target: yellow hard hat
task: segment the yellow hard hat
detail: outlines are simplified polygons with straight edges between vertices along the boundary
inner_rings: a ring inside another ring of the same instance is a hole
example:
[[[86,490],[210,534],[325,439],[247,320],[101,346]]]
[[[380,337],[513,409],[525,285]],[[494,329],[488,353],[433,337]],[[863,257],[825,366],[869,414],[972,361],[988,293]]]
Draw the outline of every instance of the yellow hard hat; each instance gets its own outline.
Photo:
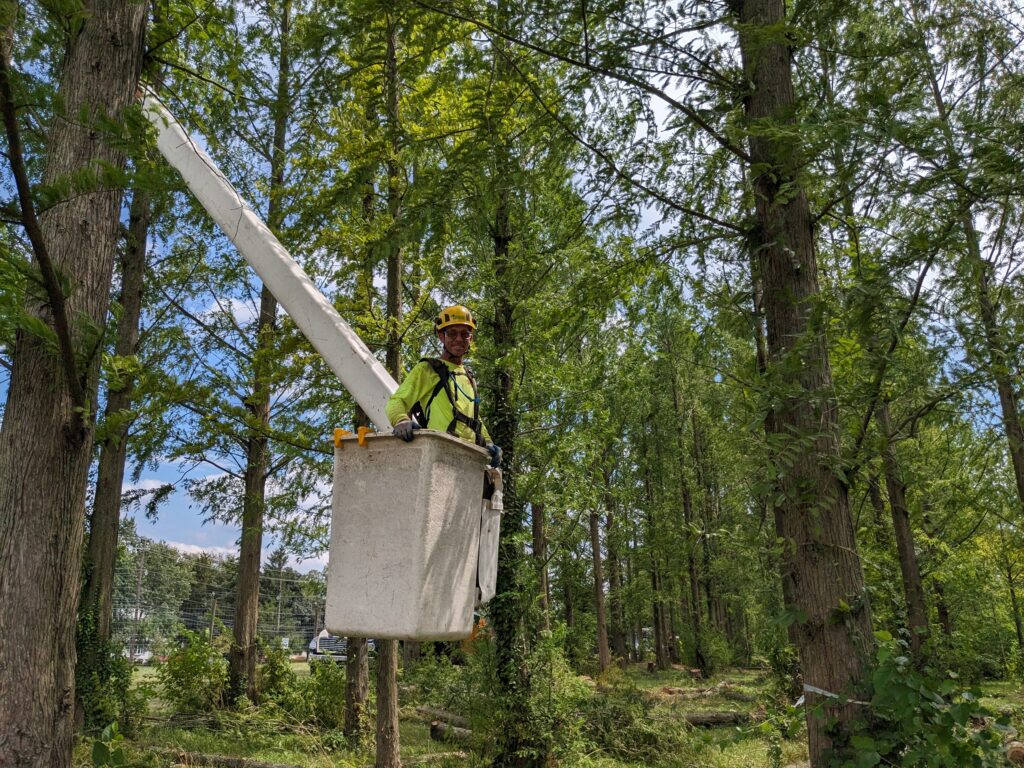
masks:
[[[434,321],[435,331],[440,331],[450,326],[457,325],[468,325],[472,330],[476,331],[476,323],[471,311],[466,307],[462,305],[451,305],[442,309]]]

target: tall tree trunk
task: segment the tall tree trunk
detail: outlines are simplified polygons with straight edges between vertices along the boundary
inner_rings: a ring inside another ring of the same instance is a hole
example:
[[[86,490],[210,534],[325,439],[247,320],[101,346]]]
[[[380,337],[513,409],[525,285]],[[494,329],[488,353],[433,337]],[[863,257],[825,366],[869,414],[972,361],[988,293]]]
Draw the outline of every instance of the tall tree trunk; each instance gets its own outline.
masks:
[[[592,554],[593,574],[596,616],[596,626],[598,650],[598,663],[600,672],[604,672],[611,666],[611,658],[609,649],[605,608],[604,581],[600,540],[600,527],[599,516],[596,511],[592,511],[589,516],[589,524]]]
[[[618,660],[625,660],[627,656],[627,647],[625,633],[625,622],[622,601],[622,585],[621,568],[615,539],[616,531],[614,508],[614,499],[611,494],[611,474],[607,461],[604,468],[604,497],[606,510],[605,529],[609,591],[609,639],[612,653]]]
[[[399,109],[399,97],[400,85],[397,58],[398,32],[395,16],[387,14],[384,95],[389,155],[385,164],[387,176],[387,203],[390,222],[387,245],[387,283],[386,287],[387,317],[386,352],[387,367],[396,381],[401,381],[402,373],[400,328],[403,315],[402,298],[402,254],[399,237],[402,212],[402,197],[401,168],[399,161],[401,127]],[[398,641],[385,639],[378,642],[376,680],[377,704],[375,768],[401,768],[398,710],[397,670],[398,666]]]
[[[783,0],[729,0],[740,21],[738,36],[747,90],[743,96],[749,134],[750,170],[756,213],[750,244],[763,290],[769,367],[776,367],[782,390],[775,398],[766,426],[777,448],[780,501],[775,507],[776,531],[784,546],[783,580],[790,580],[795,589],[783,589],[791,610],[802,616],[795,632],[806,684],[841,695],[853,693],[864,682],[871,649],[871,620],[846,489],[833,469],[840,461],[838,416],[822,322],[817,318],[817,268],[809,204],[798,179],[803,162],[797,147],[800,138],[780,135],[780,131],[793,127],[792,65]],[[811,765],[825,766],[829,750],[844,751],[858,713],[855,705],[808,691],[807,722]]]
[[[72,765],[76,615],[79,601],[86,486],[93,439],[92,418],[99,357],[88,327],[102,327],[106,317],[113,266],[119,234],[120,190],[103,188],[73,195],[50,208],[40,218],[38,235],[55,270],[74,287],[63,304],[71,321],[70,338],[80,366],[70,377],[45,340],[22,330],[17,335],[0,440],[0,706],[0,765],[58,768]],[[52,188],[82,172],[97,171],[102,165],[123,168],[124,156],[105,142],[105,131],[93,123],[106,115],[118,121],[136,90],[141,67],[147,4],[105,0],[88,3],[66,51],[57,102],[64,110],[55,118],[49,134],[43,182]],[[54,309],[30,299],[26,309],[52,328]],[[9,37],[3,41],[5,92],[9,94]],[[17,154],[8,140],[8,159]]]
[[[368,643],[364,637],[347,637],[347,646],[345,700],[345,712],[343,732],[349,739],[357,740],[367,725],[365,712],[369,693]]]
[[[259,577],[266,498],[266,483],[269,475],[270,455],[269,433],[272,371],[267,368],[275,346],[277,302],[265,284],[262,289],[253,360],[253,390],[245,404],[253,425],[247,442],[242,525],[232,647],[229,654],[229,689],[233,699],[245,694],[255,703],[259,697],[256,674],[257,650],[257,627],[259,607]],[[273,109],[274,127],[267,225],[278,234],[284,221],[283,201],[287,130],[291,111],[290,76],[290,50],[291,0],[282,0],[280,8],[279,53],[276,94]]]
[[[1006,571],[1007,581],[1009,592],[1011,599],[1011,605],[1018,644],[1018,652],[1024,655],[1024,624],[1022,624],[1022,619],[1021,610],[1016,589],[1017,584],[1012,567],[1007,566]]]
[[[928,634],[928,615],[910,520],[905,487],[895,452],[888,400],[883,399],[876,410],[875,418],[884,442],[882,455],[884,472],[890,506],[907,610],[908,628],[910,633],[911,651],[919,658],[922,643]]]
[[[652,616],[654,635],[655,664],[658,670],[668,670],[670,663],[667,649],[666,626],[664,617],[665,607],[664,597],[662,591],[662,583],[657,563],[652,554],[651,568],[652,606]]]
[[[976,227],[974,207],[980,201],[974,196],[963,156],[957,144],[949,110],[941,89],[939,66],[934,60],[926,38],[921,34],[919,51],[935,107],[948,164],[945,175],[952,181],[952,189],[958,202],[960,223],[966,247],[967,265],[977,294],[978,310],[983,331],[984,353],[988,357],[989,369],[999,397],[1002,421],[1008,446],[1020,510],[1024,513],[1024,427],[1022,423],[1019,400],[1014,383],[1019,374],[1000,326],[997,306],[992,296],[991,275],[992,267],[982,255],[980,237]],[[921,11],[915,4],[910,4],[916,23],[922,24]]]
[[[398,692],[397,688],[398,640],[380,640],[377,644],[377,654],[376,677],[377,711],[375,764],[376,768],[401,768],[400,750],[400,740],[398,724]]]
[[[545,629],[550,629],[550,593],[547,564],[547,547],[545,527],[545,504],[541,502],[535,502],[531,505],[532,551],[537,577],[541,612]]]
[[[501,768],[531,768],[546,764],[551,745],[540,740],[532,726],[528,708],[531,674],[527,662],[530,613],[524,553],[521,543],[525,525],[525,508],[518,496],[515,463],[519,416],[516,402],[513,365],[518,344],[515,314],[519,297],[514,293],[515,257],[510,248],[515,236],[512,218],[515,187],[513,147],[508,144],[503,124],[506,114],[502,105],[496,103],[494,112],[489,115],[489,132],[493,139],[493,174],[489,181],[492,212],[489,228],[493,249],[493,276],[488,288],[493,308],[492,337],[494,354],[493,381],[490,385],[492,408],[488,424],[493,441],[504,449],[503,513],[500,533],[496,593],[489,606],[494,630],[498,680],[510,727],[500,732],[494,765]],[[510,67],[502,38],[491,39],[494,78],[499,95],[510,77]],[[499,0],[494,13],[497,25],[502,28],[508,23],[509,12],[506,0]]]
[[[100,453],[93,509],[90,519],[86,572],[85,603],[79,612],[92,611],[95,621],[97,638],[102,645],[109,640],[112,615],[112,603],[122,489],[126,459],[128,433],[133,420],[124,417],[133,404],[135,382],[131,377],[108,387],[104,418],[109,430],[100,444]],[[121,314],[118,324],[115,355],[126,358],[137,352],[147,254],[146,250],[151,210],[150,196],[145,190],[135,189],[130,206],[128,236],[123,258],[120,295]]]

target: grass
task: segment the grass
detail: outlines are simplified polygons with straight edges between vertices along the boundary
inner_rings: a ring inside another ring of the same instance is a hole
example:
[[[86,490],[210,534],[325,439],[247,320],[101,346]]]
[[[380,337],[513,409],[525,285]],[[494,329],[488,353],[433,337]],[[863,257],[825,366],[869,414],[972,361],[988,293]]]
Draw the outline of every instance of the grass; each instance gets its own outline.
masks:
[[[768,680],[764,673],[754,670],[728,670],[707,680],[694,680],[683,668],[650,674],[639,664],[624,671],[615,669],[593,681],[592,696],[608,696],[626,688],[640,689],[652,704],[646,721],[681,730],[684,746],[656,760],[631,760],[592,750],[561,764],[583,768],[698,768],[762,768],[804,765],[807,758],[802,727],[790,741],[771,736],[779,730],[770,726]],[[306,768],[364,767],[373,765],[373,734],[367,734],[361,744],[349,745],[338,731],[321,732],[316,729],[274,719],[257,711],[222,715],[214,728],[174,726],[158,701],[153,711],[161,713],[162,720],[144,728],[128,746],[138,766],[165,768],[171,764],[165,750],[176,749],[194,753],[240,757]],[[484,758],[429,738],[429,725],[413,711],[424,693],[414,685],[402,685],[402,708],[400,726],[402,761],[405,766],[428,765],[440,768],[476,768],[485,764]],[[1024,721],[1024,686],[1015,681],[988,681],[981,686],[983,703],[995,711],[1009,714],[1019,727]],[[754,722],[739,727],[708,729],[689,729],[682,720],[687,712],[737,710],[754,716]],[[141,666],[136,673],[136,683],[155,683],[155,669]],[[82,743],[76,751],[76,766],[89,767],[89,743]],[[695,698],[675,696],[665,688],[694,692],[712,690],[711,695]],[[296,675],[309,676],[306,663],[292,663]]]
[[[805,766],[807,757],[802,727],[792,740],[778,739],[771,720],[768,676],[757,670],[728,670],[707,680],[693,679],[685,668],[649,673],[644,665],[634,665],[625,670],[614,669],[590,682],[593,696],[609,696],[627,688],[639,689],[652,705],[645,721],[654,728],[680,729],[683,747],[671,750],[655,760],[618,758],[594,748],[560,764],[582,768],[768,768],[772,766]],[[215,727],[183,727],[175,725],[159,699],[150,704],[159,721],[148,725],[127,746],[136,767],[163,768],[172,765],[167,750],[245,758],[305,768],[367,767],[373,765],[373,733],[367,734],[360,744],[348,744],[338,731],[323,732],[301,724],[276,720],[258,710],[240,713],[225,713],[217,719]],[[405,766],[428,765],[440,768],[477,768],[487,763],[483,757],[430,739],[429,724],[415,714],[415,706],[427,692],[403,683],[400,728],[402,759]],[[995,681],[982,684],[982,702],[992,710],[1010,714],[1019,726],[1024,716],[1024,686],[1015,681]],[[686,713],[727,710],[744,712],[754,717],[751,723],[732,728],[691,729],[682,721]],[[156,684],[156,668],[138,667],[134,682]],[[88,741],[77,748],[75,766],[90,767]],[[298,677],[310,675],[306,662],[292,662],[291,669]],[[693,697],[664,689],[681,689],[687,692],[711,692],[705,696]]]

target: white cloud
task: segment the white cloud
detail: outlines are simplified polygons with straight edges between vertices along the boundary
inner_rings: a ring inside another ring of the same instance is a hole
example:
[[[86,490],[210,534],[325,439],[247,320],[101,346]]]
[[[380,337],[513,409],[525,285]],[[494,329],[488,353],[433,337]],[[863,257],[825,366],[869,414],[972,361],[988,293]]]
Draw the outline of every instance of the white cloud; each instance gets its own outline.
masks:
[[[172,541],[165,541],[166,544],[180,552],[187,554],[199,554],[206,553],[218,557],[237,556],[238,552],[237,548],[232,546],[202,546],[194,544]]]

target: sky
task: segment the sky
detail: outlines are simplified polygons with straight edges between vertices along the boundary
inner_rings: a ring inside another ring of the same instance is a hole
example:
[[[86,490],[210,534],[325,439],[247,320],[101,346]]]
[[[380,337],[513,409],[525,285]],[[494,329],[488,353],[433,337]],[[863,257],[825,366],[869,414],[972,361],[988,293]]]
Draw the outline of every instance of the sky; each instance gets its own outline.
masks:
[[[162,464],[153,472],[145,472],[137,483],[124,482],[123,491],[138,489],[153,489],[166,483],[175,483],[179,487],[167,501],[160,506],[158,517],[154,520],[148,520],[142,510],[122,512],[124,517],[135,519],[138,535],[157,541],[162,541],[184,553],[207,552],[214,555],[223,556],[237,554],[240,527],[212,521],[204,522],[199,510],[193,507],[185,491],[180,488],[181,482],[185,477],[182,464],[168,462]],[[322,569],[327,563],[326,551],[320,557],[304,560],[292,560],[291,565],[302,573]],[[263,562],[279,543],[272,536],[265,534],[263,542]],[[199,471],[190,473],[186,477],[197,478],[210,474]]]

